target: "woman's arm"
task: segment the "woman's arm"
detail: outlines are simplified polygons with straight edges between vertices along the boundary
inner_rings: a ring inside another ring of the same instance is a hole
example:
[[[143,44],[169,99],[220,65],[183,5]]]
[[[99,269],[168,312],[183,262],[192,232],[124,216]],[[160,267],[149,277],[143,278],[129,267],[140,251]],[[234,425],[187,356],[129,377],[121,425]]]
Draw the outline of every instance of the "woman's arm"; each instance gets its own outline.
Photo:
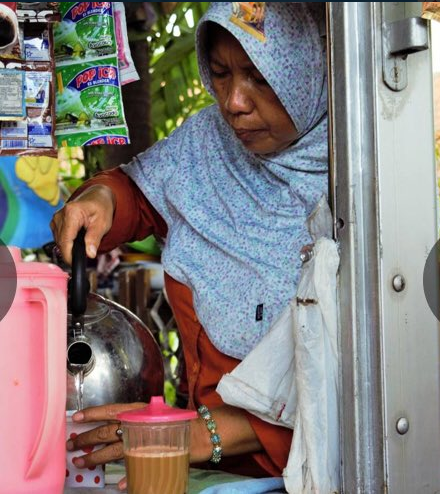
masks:
[[[209,411],[216,423],[218,432],[221,438],[222,450],[224,456],[229,456],[262,451],[262,446],[249,421],[246,414],[243,410],[228,405],[224,405]],[[211,458],[212,454],[213,446],[210,439],[210,434],[203,419],[199,418],[191,422],[191,442],[190,459],[191,463],[199,463],[207,461]]]
[[[105,447],[88,454],[78,457],[75,461],[75,465],[81,468],[91,467],[97,464],[106,463],[123,457],[122,443],[115,431],[120,427],[119,422],[116,418],[117,414],[130,409],[139,408],[146,405],[141,403],[119,404],[106,405],[88,408],[74,414],[73,418],[75,422],[95,422],[109,421],[108,425],[102,426],[80,434],[75,438],[68,441],[67,446],[68,450],[80,450],[87,446],[105,443]],[[216,422],[218,431],[221,436],[223,455],[228,456],[260,451],[262,447],[246,415],[242,410],[227,405],[211,410],[212,415]],[[190,449],[190,463],[199,463],[211,459],[213,446],[210,440],[210,434],[203,419],[199,418],[191,422]]]
[[[218,432],[220,436],[223,450],[222,457],[227,457],[252,453],[254,460],[267,475],[280,476],[287,463],[294,432],[290,429],[266,422],[244,410],[227,405],[223,405],[217,408],[210,409],[211,414],[216,422]],[[203,420],[192,421],[191,438],[191,463],[197,463],[206,462],[211,458],[213,446],[210,440],[210,435]]]

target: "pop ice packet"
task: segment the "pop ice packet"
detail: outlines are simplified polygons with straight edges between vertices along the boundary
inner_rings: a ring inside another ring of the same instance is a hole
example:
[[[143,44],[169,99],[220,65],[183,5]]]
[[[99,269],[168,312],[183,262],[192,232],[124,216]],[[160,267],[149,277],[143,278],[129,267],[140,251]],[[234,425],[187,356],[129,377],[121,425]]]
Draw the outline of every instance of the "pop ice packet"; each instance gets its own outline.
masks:
[[[125,126],[125,122],[119,78],[118,64],[116,57],[109,57],[78,63],[63,64],[56,67],[57,94],[56,99],[56,115],[57,133],[63,133],[67,131],[86,131],[113,126]]]
[[[129,144],[128,133],[125,121],[121,89],[122,78],[128,82],[136,79],[137,74],[130,55],[125,22],[125,10],[123,5],[116,7],[114,2],[59,2],[61,21],[54,26],[54,43],[55,47],[57,92],[56,97],[56,133],[57,141],[60,146],[81,146],[103,144]],[[118,37],[127,49],[127,54],[118,50],[115,21],[117,16]],[[122,77],[120,67],[124,73]]]
[[[129,144],[129,139],[128,132],[126,127],[111,127],[109,128],[97,129],[92,131],[82,132],[75,132],[57,133],[57,141],[59,146],[66,146],[70,147],[79,146],[104,145],[124,145]]]
[[[89,59],[118,53],[117,52],[112,2],[60,2],[59,6],[61,18],[61,22],[55,24],[54,29],[55,57],[57,61],[63,61],[75,59],[79,61],[85,59]]]

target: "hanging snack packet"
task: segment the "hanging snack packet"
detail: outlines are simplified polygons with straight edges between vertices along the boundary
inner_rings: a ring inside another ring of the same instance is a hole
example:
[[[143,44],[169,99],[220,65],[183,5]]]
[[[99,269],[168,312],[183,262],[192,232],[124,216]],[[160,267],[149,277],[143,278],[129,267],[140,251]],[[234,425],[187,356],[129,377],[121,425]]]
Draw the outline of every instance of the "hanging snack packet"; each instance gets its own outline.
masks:
[[[53,125],[54,119],[54,89],[52,72],[49,64],[43,65],[28,64],[24,63],[22,72],[24,84],[23,88],[24,104],[24,117],[18,121],[0,122],[0,155],[11,154],[15,155],[26,154],[42,154],[51,155],[55,153],[55,142]],[[14,92],[9,88],[9,95]]]
[[[54,29],[55,57],[57,61],[63,61],[75,59],[79,61],[85,59],[94,58],[112,54],[116,54],[117,50],[115,38],[115,32],[112,2],[60,2],[59,7],[61,18],[61,22],[55,24]]]
[[[68,141],[72,147],[85,140],[83,135],[78,135],[77,142],[72,135],[92,132],[107,128],[118,128],[115,136],[119,135],[119,126],[126,129],[119,78],[117,57],[107,57],[80,63],[65,64],[56,67],[57,92],[56,101],[56,133],[58,142],[62,144]],[[69,140],[64,136],[69,135]]]
[[[105,145],[125,145],[129,144],[129,139],[128,132],[126,127],[112,127],[85,132],[73,132],[71,133],[67,132],[58,136],[58,145],[71,147],[78,146]]]
[[[60,20],[59,11],[59,6],[62,2],[17,2],[17,14],[19,23],[40,23],[45,24],[54,22]]]
[[[74,130],[80,131],[111,126],[119,126],[125,124],[120,87],[117,60],[115,56],[107,58],[92,60],[87,62],[68,64],[56,67],[57,86],[56,109],[57,131]]]
[[[28,148],[54,148],[53,117],[53,104],[54,106],[52,72],[43,70],[34,70],[26,72],[26,97],[25,95],[27,113],[28,127]]]
[[[18,95],[23,98],[22,116],[11,121],[0,122],[0,155],[56,155],[54,130],[55,114],[55,91],[53,66],[51,61],[52,45],[51,29],[44,15],[40,21],[32,21],[20,23],[21,37],[27,47],[23,52],[25,59],[18,61],[12,61],[0,58],[0,62],[7,67],[4,71],[15,76],[4,82],[4,90],[0,92],[0,115],[6,106],[4,102],[13,99],[18,109]],[[20,76],[20,86],[18,82]]]
[[[232,14],[229,20],[260,41],[265,43],[266,39],[264,28],[265,12],[265,2],[232,2]]]
[[[20,64],[20,67],[8,68],[0,68],[0,121],[11,120],[20,120],[24,119],[26,115],[25,106],[25,76]]]
[[[422,18],[433,20],[440,21],[440,6],[439,2],[422,2],[423,6],[422,7]]]
[[[19,26],[16,11],[16,2],[7,2],[9,3],[0,2],[0,57],[5,58],[21,59],[21,48],[19,40]]]
[[[125,39],[127,51],[129,53],[128,40],[126,35],[125,12],[122,4],[116,8],[113,2],[59,2],[61,21],[54,26],[54,36],[57,92],[56,97],[56,135],[58,144],[62,146],[79,146],[103,144],[129,144],[128,133],[125,121],[121,90],[121,73],[118,67],[123,66],[124,78],[135,80],[135,71],[131,57],[122,52],[118,61],[118,50],[114,15],[117,9],[119,39]]]
[[[55,155],[55,141],[53,125],[54,119],[54,90],[53,77],[50,65],[37,65],[24,63],[22,72],[24,77],[24,85],[23,89],[25,114],[22,120],[18,121],[0,122],[0,155],[42,154],[49,155]]]
[[[41,62],[50,62],[49,37],[49,28],[41,29],[40,24],[34,24],[28,23],[23,36],[24,52],[26,61]]]
[[[117,50],[120,74],[121,84],[122,85],[137,81],[140,79],[133,61],[131,54],[128,38],[124,2],[113,2],[114,10],[115,28],[117,44]]]
[[[52,78],[51,72],[43,71],[30,71],[26,73],[26,77],[25,100],[27,109],[32,112],[31,109],[35,109],[36,113],[41,114],[49,105],[50,85]]]

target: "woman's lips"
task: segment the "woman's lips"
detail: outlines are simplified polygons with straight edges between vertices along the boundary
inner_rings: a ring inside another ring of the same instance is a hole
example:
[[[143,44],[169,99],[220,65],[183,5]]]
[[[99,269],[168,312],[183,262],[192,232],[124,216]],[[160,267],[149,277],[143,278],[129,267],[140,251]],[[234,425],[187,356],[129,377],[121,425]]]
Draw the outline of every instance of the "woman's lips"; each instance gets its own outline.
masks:
[[[247,141],[255,139],[264,129],[234,129],[234,131],[236,135],[239,139],[243,141]]]

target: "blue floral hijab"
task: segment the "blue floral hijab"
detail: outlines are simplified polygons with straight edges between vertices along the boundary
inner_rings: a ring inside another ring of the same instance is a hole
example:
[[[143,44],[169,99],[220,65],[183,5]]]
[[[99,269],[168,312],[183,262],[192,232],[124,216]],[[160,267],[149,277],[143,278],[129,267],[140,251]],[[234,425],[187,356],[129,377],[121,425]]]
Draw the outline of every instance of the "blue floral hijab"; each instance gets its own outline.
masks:
[[[169,226],[162,258],[163,266],[167,273],[192,289],[195,312],[213,344],[223,353],[241,360],[259,342],[296,292],[301,266],[300,249],[311,241],[306,224],[307,218],[322,195],[327,193],[327,109],[325,45],[321,35],[323,20],[315,4],[267,2],[264,24],[265,42],[260,41],[231,21],[232,2],[213,2],[197,28],[197,51],[201,76],[205,87],[215,96],[211,84],[205,39],[207,21],[218,23],[234,35],[275,92],[292,119],[300,135],[296,142],[281,152],[268,155],[255,155],[245,148],[222,117],[217,105],[208,107],[189,119],[168,138],[159,142],[122,168],[134,180]]]

